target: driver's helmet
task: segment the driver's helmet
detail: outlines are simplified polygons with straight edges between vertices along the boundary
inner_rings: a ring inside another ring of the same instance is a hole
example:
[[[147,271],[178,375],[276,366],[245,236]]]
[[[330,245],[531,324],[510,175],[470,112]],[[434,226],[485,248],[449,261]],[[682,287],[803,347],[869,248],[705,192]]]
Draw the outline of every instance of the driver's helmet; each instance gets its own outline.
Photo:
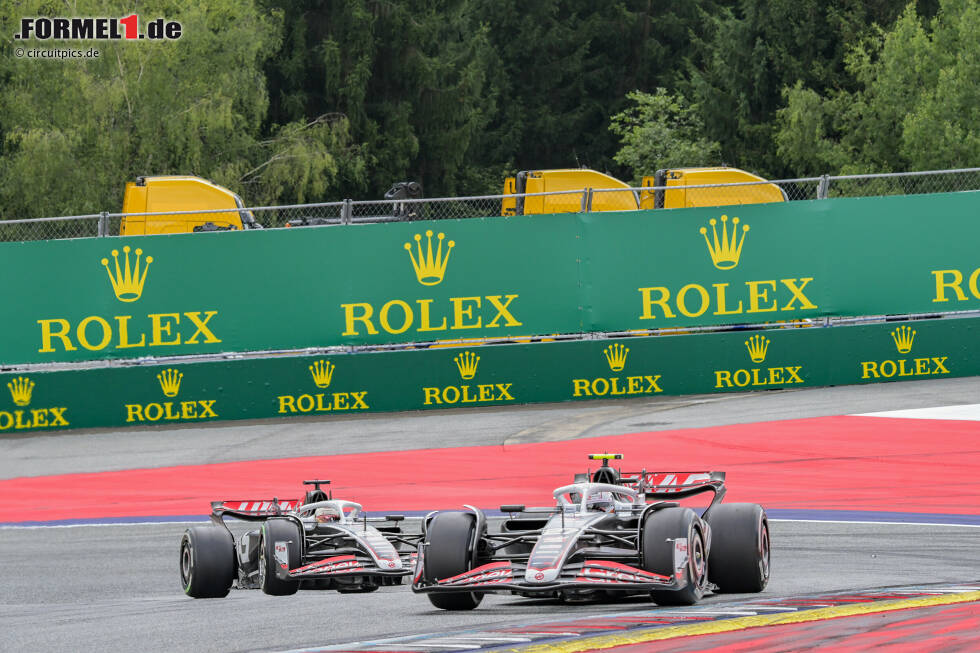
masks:
[[[340,511],[334,507],[322,507],[316,509],[314,515],[315,521],[319,523],[324,523],[338,521],[340,520]]]
[[[586,504],[587,510],[611,512],[615,509],[615,503],[614,498],[611,492],[597,492],[591,494],[588,498]]]

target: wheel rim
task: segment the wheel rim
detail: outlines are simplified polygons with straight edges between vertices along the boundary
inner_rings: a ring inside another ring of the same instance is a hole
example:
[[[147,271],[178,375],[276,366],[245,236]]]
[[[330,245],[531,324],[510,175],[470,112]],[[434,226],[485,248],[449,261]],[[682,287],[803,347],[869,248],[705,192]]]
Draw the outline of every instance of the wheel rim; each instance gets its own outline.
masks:
[[[763,520],[761,525],[760,536],[760,570],[763,580],[768,579],[770,571],[770,545],[767,521]]]
[[[260,587],[265,587],[266,583],[266,565],[265,544],[266,544],[264,536],[260,540],[258,564],[258,574]]]
[[[192,556],[190,547],[185,541],[181,548],[181,561],[180,565],[182,582],[185,588],[190,585],[192,565]]]
[[[704,553],[704,547],[702,538],[700,532],[695,531],[690,554],[689,564],[692,584],[697,587],[701,587],[705,582],[707,577],[706,570],[707,559]]]

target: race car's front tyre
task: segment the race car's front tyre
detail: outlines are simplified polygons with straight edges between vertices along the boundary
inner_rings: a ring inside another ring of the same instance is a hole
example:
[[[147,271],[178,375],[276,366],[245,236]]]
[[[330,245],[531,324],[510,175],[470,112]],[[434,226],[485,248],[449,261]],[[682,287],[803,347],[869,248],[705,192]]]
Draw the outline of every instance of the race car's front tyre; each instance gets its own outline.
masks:
[[[709,557],[709,580],[718,586],[720,592],[731,593],[742,593],[761,592],[767,586],[770,572],[770,539],[766,513],[760,505],[747,503],[719,504],[709,510],[706,519],[711,529],[711,549]]]
[[[472,567],[471,547],[476,527],[474,515],[463,512],[440,512],[435,515],[426,530],[425,568],[426,582],[431,583],[469,571]],[[482,594],[471,592],[453,592],[449,593],[428,593],[428,599],[437,608],[456,611],[471,610],[477,607],[482,599]]]
[[[215,526],[195,526],[186,530],[182,537],[180,547],[180,572],[182,587],[185,593],[194,598],[219,598],[227,596],[236,575],[233,537],[227,529]]]
[[[260,587],[265,594],[280,596],[295,594],[300,584],[298,580],[284,580],[277,577],[277,570],[282,564],[276,557],[276,545],[283,547],[288,569],[295,569],[299,566],[301,555],[301,542],[302,534],[298,526],[290,520],[279,518],[264,522],[261,529],[258,566]]]
[[[643,565],[645,570],[672,578],[675,573],[674,563],[675,539],[686,539],[688,552],[688,563],[685,569],[687,585],[679,590],[651,590],[651,597],[658,605],[693,605],[704,596],[707,584],[707,549],[705,539],[696,513],[689,508],[673,507],[656,511],[648,516],[643,527]]]

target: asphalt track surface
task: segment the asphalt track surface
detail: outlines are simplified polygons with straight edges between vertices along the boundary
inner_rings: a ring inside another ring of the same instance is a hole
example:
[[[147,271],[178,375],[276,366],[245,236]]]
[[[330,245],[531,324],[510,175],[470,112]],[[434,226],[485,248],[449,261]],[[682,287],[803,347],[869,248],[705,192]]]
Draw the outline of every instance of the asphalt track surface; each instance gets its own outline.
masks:
[[[541,618],[598,615],[650,606],[638,601],[570,605],[491,595],[472,613],[444,613],[402,585],[362,596],[306,591],[292,597],[268,597],[257,591],[234,591],[226,600],[192,600],[180,593],[177,570],[177,545],[184,523],[0,529],[0,651],[49,651],[55,648],[77,651],[229,651],[280,650],[364,641],[403,635],[527,622]],[[501,410],[474,409],[403,415],[382,415],[348,419],[252,423],[199,428],[60,433],[6,438],[0,442],[0,479],[344,453],[556,441],[582,437],[974,403],[980,395],[980,378],[796,391],[538,406]],[[969,526],[773,521],[773,576],[764,598],[914,584],[975,582],[980,574],[980,529]],[[705,598],[704,605],[727,605],[741,597],[731,595]]]
[[[183,528],[179,525],[144,525],[1,530],[0,539],[4,553],[0,568],[5,587],[0,608],[0,648],[6,651],[262,651],[324,646],[413,634],[490,627],[546,618],[595,615],[652,607],[641,600],[573,605],[501,595],[486,597],[480,607],[470,613],[448,613],[434,609],[425,597],[412,594],[407,586],[384,588],[369,595],[342,595],[332,592],[301,591],[293,597],[269,597],[258,591],[234,591],[225,599],[193,600],[180,593],[177,571],[177,543]],[[957,582],[976,577],[980,568],[979,529],[969,527],[773,522],[772,581],[763,596],[767,598],[918,583]],[[701,605],[725,605],[745,596],[729,595],[706,598]]]

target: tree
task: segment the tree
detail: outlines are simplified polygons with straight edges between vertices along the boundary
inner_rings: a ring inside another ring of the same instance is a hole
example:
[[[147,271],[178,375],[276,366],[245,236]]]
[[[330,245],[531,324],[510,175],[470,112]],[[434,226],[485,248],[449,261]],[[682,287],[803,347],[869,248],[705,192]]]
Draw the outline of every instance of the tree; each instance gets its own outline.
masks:
[[[682,95],[669,93],[663,88],[658,88],[654,94],[631,92],[627,96],[635,105],[612,117],[611,131],[620,137],[622,146],[615,156],[616,162],[631,169],[636,185],[644,175],[651,175],[656,169],[713,165],[719,163],[720,147],[717,142],[709,141],[703,137],[704,127],[699,115],[697,105],[690,105]]]
[[[774,121],[777,111],[784,107],[783,89],[798,83],[821,94],[846,86],[844,58],[850,44],[865,37],[874,24],[890,25],[908,0],[842,0],[830,3],[819,0],[740,0],[736,10],[722,11],[706,19],[704,33],[698,40],[698,55],[692,59],[690,83],[679,87],[700,106],[708,138],[720,142],[725,162],[773,177],[788,176],[794,171],[776,155],[773,147]]]
[[[511,170],[585,166],[623,176],[624,167],[613,158],[618,147],[616,134],[610,131],[611,117],[628,109],[627,93],[636,89],[652,93],[657,87],[674,88],[685,73],[685,60],[694,53],[691,34],[699,28],[706,15],[717,12],[719,7],[732,4],[732,0],[691,0],[669,3],[646,0],[614,0],[607,2],[541,0],[529,3],[516,0],[480,0],[491,31],[489,35],[501,61],[499,112],[486,130],[487,147],[493,161],[509,163]]]
[[[98,58],[70,61],[15,58],[7,41],[0,59],[0,189],[0,206],[4,217],[31,217],[119,210],[125,182],[147,174],[193,174],[207,177],[240,193],[247,188],[245,198],[250,204],[318,198],[337,176],[337,160],[345,160],[350,153],[344,120],[274,126],[265,124],[268,101],[262,65],[280,41],[280,15],[258,9],[251,1],[224,0],[203,4],[160,2],[141,5],[140,18],[160,16],[182,23],[182,37],[171,42],[90,42],[102,54]],[[0,8],[2,28],[13,34],[22,16],[65,16],[63,6],[36,0]],[[108,3],[91,0],[72,9],[79,16],[114,16],[119,11]],[[47,48],[49,44],[31,41],[26,47]],[[301,170],[287,185],[282,180]],[[264,128],[275,138],[262,138]]]
[[[276,120],[294,120],[301,116],[338,112],[348,116],[352,139],[360,145],[365,161],[364,175],[344,178],[343,192],[352,196],[379,195],[395,182],[411,179],[422,183],[427,195],[456,193],[462,190],[473,161],[479,157],[474,147],[482,130],[496,109],[496,90],[488,81],[495,61],[482,15],[471,0],[431,0],[412,4],[378,0],[308,0],[304,2],[278,2],[285,14],[286,35],[281,51],[268,67],[273,102],[272,115]]]
[[[339,178],[362,179],[366,174],[366,165],[360,147],[350,144],[349,121],[341,114],[321,115],[307,124],[296,120],[282,126],[272,125],[273,135],[257,144],[258,149],[268,155],[266,159],[243,174],[235,173],[240,183],[245,186],[247,195],[255,203],[297,203],[322,201],[336,195],[341,183]]]
[[[893,27],[855,45],[847,57],[847,71],[858,83],[857,91],[836,91],[823,95],[799,83],[785,90],[786,107],[778,112],[776,143],[779,154],[803,172],[838,171],[845,173],[916,170],[972,166],[980,162],[980,90],[975,81],[980,73],[980,5],[969,0],[941,0],[936,17],[925,22],[910,5]]]

